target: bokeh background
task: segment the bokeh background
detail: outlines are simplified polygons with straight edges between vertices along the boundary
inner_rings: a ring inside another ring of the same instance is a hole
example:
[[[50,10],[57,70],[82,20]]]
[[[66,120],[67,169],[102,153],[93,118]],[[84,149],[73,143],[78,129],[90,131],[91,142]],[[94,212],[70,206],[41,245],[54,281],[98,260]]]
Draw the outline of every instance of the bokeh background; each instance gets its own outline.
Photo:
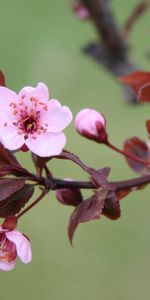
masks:
[[[112,222],[104,217],[98,221],[80,225],[74,240],[74,248],[69,244],[66,232],[69,217],[72,211],[71,207],[62,206],[56,201],[54,193],[50,193],[41,203],[20,220],[19,228],[32,239],[33,261],[28,265],[24,265],[18,260],[16,268],[11,273],[0,273],[0,297],[4,300],[34,299],[38,300],[61,299],[67,300],[82,299],[91,300],[108,299],[123,300],[134,299],[138,300],[150,298],[150,219],[149,215],[150,207],[149,190],[148,186],[145,190],[133,193],[122,201],[122,216],[117,222]],[[81,109],[85,107],[92,107],[104,113],[107,119],[108,129],[112,142],[120,147],[126,138],[137,135],[143,139],[147,138],[144,121],[149,118],[149,105],[130,106],[123,102],[122,90],[119,84],[105,71],[81,53],[81,47],[96,37],[94,30],[88,22],[80,22],[71,11],[71,1],[29,0],[0,0],[0,67],[5,73],[8,86],[17,92],[25,85],[35,85],[40,81],[45,82],[49,87],[51,95],[70,107],[74,115]],[[112,168],[110,179],[114,180],[131,178],[137,176],[129,168],[122,157],[101,146],[95,144],[78,136],[72,124],[66,131],[68,139],[67,148],[77,154],[84,162],[97,168],[108,166]],[[132,60],[143,69],[150,70],[150,61],[147,55],[150,49],[149,39],[150,29],[150,9],[137,22],[129,38],[131,50],[130,55]],[[77,167],[70,162],[54,161],[49,165],[55,176],[60,178],[69,177],[79,180],[87,179],[86,175]],[[118,20],[119,24],[123,24],[130,11],[138,1],[134,0],[118,1],[112,1],[114,12]],[[30,155],[26,153],[20,153],[16,155],[23,164],[33,170]]]

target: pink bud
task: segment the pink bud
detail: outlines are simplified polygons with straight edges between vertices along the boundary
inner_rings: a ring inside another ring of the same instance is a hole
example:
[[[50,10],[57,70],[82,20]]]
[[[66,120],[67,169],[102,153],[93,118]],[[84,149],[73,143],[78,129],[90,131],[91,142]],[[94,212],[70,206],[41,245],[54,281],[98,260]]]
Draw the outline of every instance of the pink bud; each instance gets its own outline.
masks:
[[[102,113],[98,112],[95,110],[87,108],[85,108],[78,113],[75,119],[75,127],[78,133],[83,136],[87,138],[95,141],[100,143],[104,143],[107,142],[106,122],[105,118]]]
[[[90,15],[88,11],[85,6],[81,3],[79,2],[75,2],[72,6],[72,8],[74,12],[78,17],[78,18],[82,20],[86,20],[90,19]]]
[[[63,204],[67,205],[71,205],[76,207],[77,206],[81,203],[83,199],[82,196],[80,189],[76,188],[77,189],[69,188],[63,188],[56,191],[56,196],[57,200]]]

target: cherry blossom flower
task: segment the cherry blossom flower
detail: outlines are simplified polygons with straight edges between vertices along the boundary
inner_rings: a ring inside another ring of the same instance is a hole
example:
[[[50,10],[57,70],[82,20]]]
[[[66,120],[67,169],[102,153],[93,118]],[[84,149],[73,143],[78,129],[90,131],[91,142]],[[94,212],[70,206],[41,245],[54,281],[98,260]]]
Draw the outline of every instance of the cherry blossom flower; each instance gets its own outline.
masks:
[[[15,230],[10,230],[4,229],[1,225],[0,228],[0,271],[10,271],[15,267],[17,254],[18,255],[22,262],[26,264],[30,262],[32,258],[32,255],[30,243],[28,239],[22,234],[19,231]]]
[[[107,141],[106,125],[106,121],[102,113],[99,112],[93,109],[86,108],[82,110],[76,115],[75,122],[75,127],[78,133],[83,136],[89,139],[102,143]]]
[[[72,119],[72,114],[70,110],[67,106],[61,106],[58,100],[53,99],[49,100],[49,95],[47,86],[43,83],[39,83],[35,88],[28,86],[23,88],[18,95],[14,92],[5,87],[0,87],[0,138],[3,145],[10,150],[16,150],[22,148],[30,149],[34,153],[43,157],[60,154],[66,142],[66,138],[63,132],[64,128],[69,125]]]

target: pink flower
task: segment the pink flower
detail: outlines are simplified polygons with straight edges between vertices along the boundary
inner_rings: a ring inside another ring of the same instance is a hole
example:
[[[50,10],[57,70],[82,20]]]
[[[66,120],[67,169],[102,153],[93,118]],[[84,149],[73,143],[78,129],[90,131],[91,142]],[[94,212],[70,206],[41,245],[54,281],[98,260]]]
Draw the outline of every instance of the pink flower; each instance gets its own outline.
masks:
[[[49,102],[49,95],[47,86],[40,82],[35,88],[31,87],[25,87],[20,91],[18,95],[14,92],[5,87],[0,87],[0,138],[3,145],[10,150],[20,149],[22,147],[29,149],[36,154],[43,157],[56,155],[60,154],[66,142],[66,138],[63,132],[64,127],[68,126],[72,119],[72,114],[68,107],[61,105],[58,100],[52,99]]]
[[[102,113],[98,112],[95,110],[87,108],[85,108],[78,113],[75,119],[75,127],[78,133],[83,136],[87,138],[98,142],[103,143],[107,141],[106,125],[106,121]]]
[[[22,234],[19,231],[15,230],[10,230],[4,229],[1,225],[0,228],[0,271],[9,271],[13,269],[15,267],[17,254],[18,255],[22,262],[26,264],[30,262],[32,258],[31,248],[29,240]]]

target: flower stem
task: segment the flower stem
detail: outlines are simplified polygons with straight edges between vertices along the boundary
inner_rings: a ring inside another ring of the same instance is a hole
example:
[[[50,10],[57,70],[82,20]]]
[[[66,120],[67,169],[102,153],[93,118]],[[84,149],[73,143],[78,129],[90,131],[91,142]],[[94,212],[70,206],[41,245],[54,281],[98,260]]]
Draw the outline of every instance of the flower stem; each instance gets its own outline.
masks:
[[[120,149],[113,145],[109,142],[108,142],[104,144],[113,150],[129,158],[130,159],[131,159],[138,162],[138,163],[142,163],[143,165],[147,166],[148,162],[149,161],[144,160],[129,153]]]
[[[38,203],[39,203],[42,198],[48,193],[48,189],[46,188],[45,188],[36,200],[33,202],[20,213],[17,215],[17,219],[19,219],[21,217],[33,207]]]

